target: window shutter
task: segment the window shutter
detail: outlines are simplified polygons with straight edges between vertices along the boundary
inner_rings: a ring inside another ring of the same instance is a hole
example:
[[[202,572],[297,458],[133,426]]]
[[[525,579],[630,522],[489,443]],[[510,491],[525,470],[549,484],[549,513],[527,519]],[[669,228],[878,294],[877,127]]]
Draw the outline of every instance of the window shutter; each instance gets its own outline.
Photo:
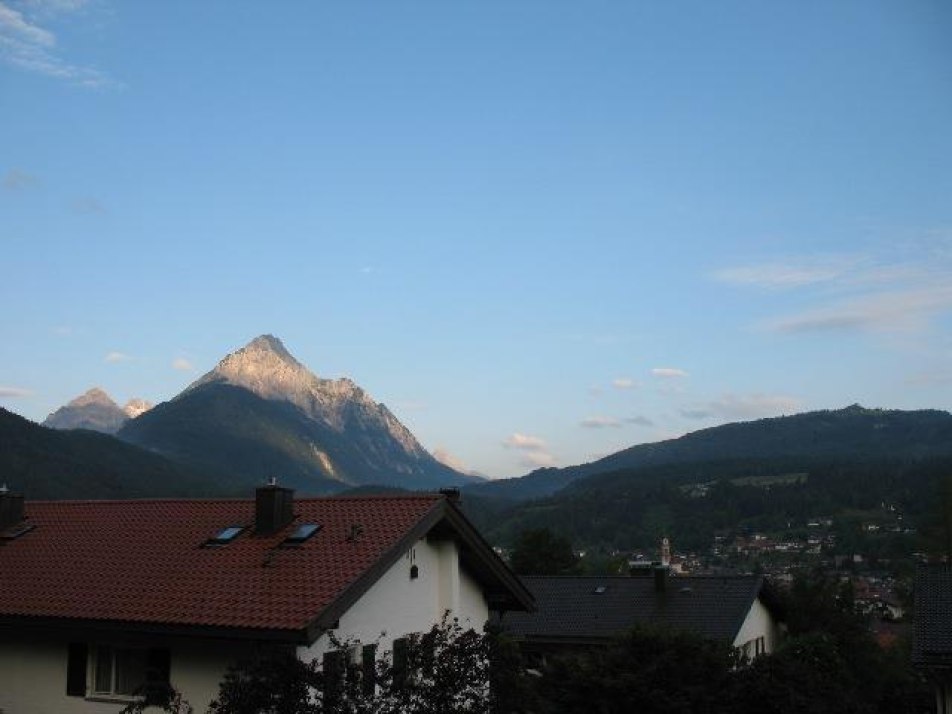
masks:
[[[376,652],[377,646],[374,644],[363,645],[362,652],[362,690],[365,695],[370,696],[374,696],[376,689]]]
[[[153,648],[148,650],[147,655],[146,681],[144,687],[145,704],[150,705],[163,706],[167,705],[171,696],[170,677],[170,650],[163,648]]]
[[[66,692],[67,696],[85,697],[86,693],[88,644],[84,643],[69,643],[68,648]]]
[[[404,687],[407,683],[408,667],[409,643],[407,637],[398,638],[393,641],[393,684],[395,688],[399,689]]]
[[[345,672],[345,651],[331,651],[323,654],[323,672],[324,678],[323,697],[323,707],[325,711],[330,711],[340,702]]]

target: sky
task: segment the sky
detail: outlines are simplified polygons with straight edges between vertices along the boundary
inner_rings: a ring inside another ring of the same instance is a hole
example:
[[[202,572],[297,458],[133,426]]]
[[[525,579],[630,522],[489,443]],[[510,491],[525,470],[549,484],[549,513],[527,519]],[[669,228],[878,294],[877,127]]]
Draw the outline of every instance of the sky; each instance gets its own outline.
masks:
[[[37,421],[94,385],[116,399],[168,400],[230,353],[263,332],[277,335],[297,358],[322,378],[350,377],[403,421],[426,448],[451,465],[495,478],[586,462],[628,447],[728,422],[848,406],[949,410],[952,402],[952,5],[944,0],[807,2],[485,1],[477,2],[119,2],[115,0],[0,0],[0,406]]]

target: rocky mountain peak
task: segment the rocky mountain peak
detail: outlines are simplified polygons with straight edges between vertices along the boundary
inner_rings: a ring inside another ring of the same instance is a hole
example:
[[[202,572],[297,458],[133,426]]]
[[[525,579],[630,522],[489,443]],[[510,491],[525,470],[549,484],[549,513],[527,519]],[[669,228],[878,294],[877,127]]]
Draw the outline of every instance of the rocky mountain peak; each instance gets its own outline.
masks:
[[[265,399],[280,399],[290,401],[303,407],[299,402],[312,388],[317,378],[290,354],[279,339],[271,335],[262,335],[222,359],[216,367],[189,386],[186,392],[205,384],[216,382],[242,387]]]
[[[59,429],[86,429],[113,434],[129,419],[127,415],[105,391],[98,387],[94,387],[49,415],[43,423],[47,427]]]
[[[132,398],[123,406],[123,412],[130,418],[135,418],[148,411],[155,406],[150,402],[140,398]]]
[[[300,366],[296,359],[291,355],[279,338],[269,334],[265,334],[255,338],[244,347],[238,350],[236,354],[255,355],[262,357],[270,355],[280,360],[296,365]]]
[[[83,407],[93,405],[98,405],[118,408],[116,402],[101,388],[97,386],[90,389],[81,395],[68,402],[66,406],[73,407]]]
[[[363,429],[381,429],[396,441],[407,454],[420,455],[424,450],[406,428],[381,404],[377,403],[350,378],[320,379],[294,358],[279,339],[272,335],[261,335],[221,360],[215,368],[198,379],[183,392],[182,396],[203,385],[215,383],[242,387],[264,399],[289,402],[300,408],[307,416],[342,433],[357,420]]]

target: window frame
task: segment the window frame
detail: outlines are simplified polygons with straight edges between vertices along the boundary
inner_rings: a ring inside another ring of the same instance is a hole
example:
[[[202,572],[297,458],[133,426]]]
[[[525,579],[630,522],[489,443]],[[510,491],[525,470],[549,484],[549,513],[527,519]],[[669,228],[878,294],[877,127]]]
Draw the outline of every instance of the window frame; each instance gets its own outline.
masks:
[[[170,687],[170,673],[167,669],[170,658],[169,648],[102,642],[88,645],[86,668],[87,672],[85,700],[127,703],[149,700],[150,685],[165,685]],[[117,691],[121,669],[130,665],[141,667],[141,681],[134,682],[130,692]],[[109,679],[109,690],[99,689],[99,682],[101,671],[101,657],[108,653]],[[149,680],[150,669],[158,669],[162,679]],[[130,661],[131,652],[142,660],[137,665]],[[164,659],[166,667],[154,665],[155,659]]]

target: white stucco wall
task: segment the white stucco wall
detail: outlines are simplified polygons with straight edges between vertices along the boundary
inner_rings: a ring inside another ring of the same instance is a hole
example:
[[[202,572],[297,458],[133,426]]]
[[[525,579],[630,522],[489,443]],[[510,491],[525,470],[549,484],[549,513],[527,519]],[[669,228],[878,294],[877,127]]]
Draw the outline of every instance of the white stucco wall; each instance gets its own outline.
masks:
[[[380,653],[392,650],[393,640],[411,633],[426,632],[449,610],[450,616],[458,618],[461,626],[481,631],[489,616],[489,610],[481,588],[460,566],[457,545],[450,540],[431,542],[424,538],[419,541],[398,560],[341,618],[334,635],[340,641],[376,643]],[[323,635],[309,647],[298,648],[299,657],[306,661],[319,658],[334,647],[329,636]],[[418,569],[418,578],[410,579],[410,571],[414,564]]]
[[[747,643],[751,643],[749,650],[750,655],[754,654],[755,649],[753,643],[759,637],[764,637],[765,653],[769,654],[775,651],[779,643],[779,630],[775,621],[769,611],[758,598],[754,603],[747,615],[733,643],[734,647],[744,647]]]
[[[82,640],[76,637],[70,640],[52,635],[21,637],[0,636],[0,709],[6,714],[116,714],[125,704],[115,701],[101,701],[66,695],[68,642]],[[163,642],[107,639],[99,638],[98,643],[168,647],[171,661],[170,679],[172,684],[194,708],[197,714],[202,714],[210,701],[217,696],[219,684],[230,662],[251,654],[251,644],[226,641],[183,639]]]

